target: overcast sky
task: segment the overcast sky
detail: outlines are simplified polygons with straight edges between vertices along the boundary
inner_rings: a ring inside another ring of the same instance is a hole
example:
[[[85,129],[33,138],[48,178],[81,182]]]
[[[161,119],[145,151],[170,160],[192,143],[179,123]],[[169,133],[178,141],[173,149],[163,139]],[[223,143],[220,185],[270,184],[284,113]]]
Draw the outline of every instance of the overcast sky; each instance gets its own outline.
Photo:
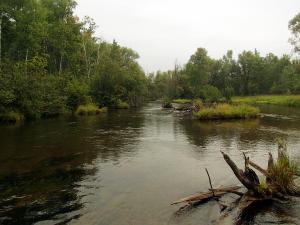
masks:
[[[98,25],[96,35],[110,42],[114,39],[124,46],[132,48],[139,53],[140,57],[139,61],[146,72],[172,69],[176,60],[181,64],[185,64],[198,47],[205,47],[211,57],[220,58],[229,48],[234,51],[235,56],[244,50],[252,50],[257,49],[263,56],[270,51],[278,55],[291,54],[291,47],[288,41],[290,34],[288,27],[288,21],[300,11],[300,0],[295,0],[77,0],[78,5],[75,13],[81,18],[86,15],[92,17]]]

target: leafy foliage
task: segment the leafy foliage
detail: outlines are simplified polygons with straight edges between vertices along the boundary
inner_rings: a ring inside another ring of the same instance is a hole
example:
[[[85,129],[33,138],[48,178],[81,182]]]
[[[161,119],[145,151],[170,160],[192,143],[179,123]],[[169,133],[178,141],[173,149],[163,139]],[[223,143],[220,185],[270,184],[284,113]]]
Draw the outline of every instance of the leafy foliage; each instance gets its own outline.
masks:
[[[124,109],[126,102],[126,107],[139,105],[147,95],[148,80],[137,61],[139,55],[131,49],[120,46],[115,40],[112,44],[94,37],[96,25],[92,19],[87,17],[81,22],[73,13],[77,3],[72,0],[34,0],[10,1],[6,0],[0,3],[2,32],[2,42],[0,68],[0,114],[4,115],[13,112],[19,112],[27,118],[34,118],[54,116],[70,111],[74,111],[81,105],[87,105],[93,102],[101,106],[115,106],[121,102]]]

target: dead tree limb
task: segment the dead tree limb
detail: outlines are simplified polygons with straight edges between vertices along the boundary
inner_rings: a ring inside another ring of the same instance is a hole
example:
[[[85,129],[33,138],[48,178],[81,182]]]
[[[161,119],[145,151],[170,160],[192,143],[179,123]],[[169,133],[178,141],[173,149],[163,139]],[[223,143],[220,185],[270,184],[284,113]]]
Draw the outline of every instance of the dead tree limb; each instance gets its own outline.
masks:
[[[248,190],[252,190],[253,192],[258,193],[258,185],[254,183],[251,182],[245,174],[243,170],[239,169],[236,165],[231,159],[228,155],[221,151],[222,154],[225,160],[230,167],[237,178]]]
[[[235,186],[231,187],[217,189],[213,189],[214,191],[214,195],[213,195],[211,190],[207,192],[204,192],[190,196],[186,197],[172,203],[171,205],[173,205],[181,203],[187,203],[189,204],[195,202],[200,202],[211,199],[211,198],[216,197],[220,197],[227,193],[236,193],[234,192],[241,188],[238,186]]]
[[[205,168],[209,181],[209,182],[211,189],[210,189],[214,197],[215,197],[214,191],[211,180],[209,173],[207,169],[208,168]]]

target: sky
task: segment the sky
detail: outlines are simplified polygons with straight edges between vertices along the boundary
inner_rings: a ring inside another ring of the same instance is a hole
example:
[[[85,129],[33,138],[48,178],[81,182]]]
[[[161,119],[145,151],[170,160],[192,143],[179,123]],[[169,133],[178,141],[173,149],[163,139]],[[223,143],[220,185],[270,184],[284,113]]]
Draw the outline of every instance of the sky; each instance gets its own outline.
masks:
[[[221,58],[229,49],[233,50],[235,57],[244,50],[252,50],[256,49],[263,55],[271,52],[277,55],[292,54],[292,48],[288,41],[291,35],[288,29],[288,23],[300,10],[300,0],[295,0],[77,0],[77,6],[75,14],[81,18],[87,15],[93,18],[98,26],[95,35],[111,43],[114,39],[121,45],[134,49],[140,56],[139,62],[147,74],[159,70],[163,71],[173,69],[175,62],[184,65],[195,51],[200,47],[206,48],[210,57]]]

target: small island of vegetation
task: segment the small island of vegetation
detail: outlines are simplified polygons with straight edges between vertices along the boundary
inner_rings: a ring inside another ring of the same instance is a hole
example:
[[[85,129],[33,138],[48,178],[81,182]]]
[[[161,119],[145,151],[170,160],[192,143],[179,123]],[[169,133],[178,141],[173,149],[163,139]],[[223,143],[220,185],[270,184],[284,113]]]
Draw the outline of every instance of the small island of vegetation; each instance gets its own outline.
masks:
[[[247,119],[254,118],[258,117],[259,113],[259,109],[256,107],[251,106],[247,105],[240,105],[220,104],[216,104],[218,105],[207,107],[201,109],[197,112],[192,113],[197,119],[202,120],[210,120],[235,119]]]

